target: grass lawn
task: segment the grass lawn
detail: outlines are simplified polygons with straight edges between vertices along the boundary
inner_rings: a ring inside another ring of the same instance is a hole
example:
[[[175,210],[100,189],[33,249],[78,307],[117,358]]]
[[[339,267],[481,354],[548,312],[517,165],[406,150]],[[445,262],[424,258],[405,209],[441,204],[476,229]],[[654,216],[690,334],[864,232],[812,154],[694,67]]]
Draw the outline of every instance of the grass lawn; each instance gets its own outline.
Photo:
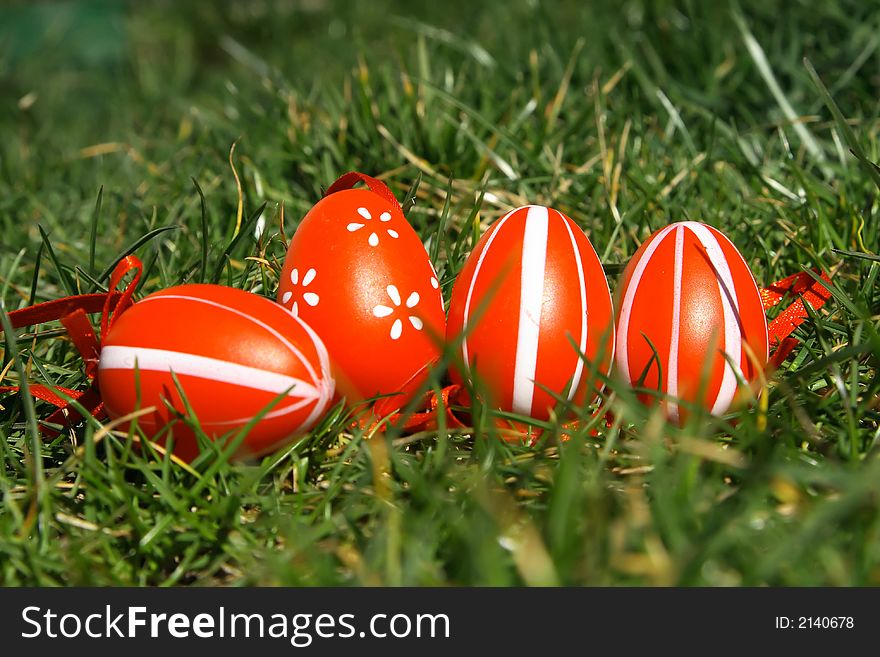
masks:
[[[584,426],[563,443],[558,425],[535,447],[503,443],[480,417],[471,433],[364,438],[337,407],[308,435],[259,463],[229,464],[209,452],[190,469],[133,448],[131,441],[90,421],[41,444],[32,420],[48,416],[52,407],[9,394],[0,400],[0,585],[546,585],[880,585],[879,247],[880,5],[862,0],[815,3],[768,0],[741,3],[608,1],[404,3],[264,0],[238,3],[112,2],[6,3],[0,13],[0,293],[7,309],[103,288],[111,265],[132,250],[146,263],[139,296],[216,272],[221,282],[274,298],[286,246],[279,220],[283,203],[286,236],[339,173],[354,169],[383,178],[403,202],[414,227],[432,247],[446,301],[465,257],[487,225],[512,207],[535,202],[562,209],[587,231],[612,281],[648,234],[674,220],[700,220],[717,226],[739,247],[761,285],[813,266],[833,272],[834,298],[795,333],[802,342],[769,384],[766,413],[748,408],[722,419],[695,416],[683,429],[669,424],[614,379],[607,386],[615,421],[594,435]],[[80,389],[88,385],[79,356],[57,323],[17,331],[17,361],[5,344],[0,385],[16,385],[23,371],[30,382]],[[224,262],[240,200],[229,154],[233,144],[247,233]],[[261,207],[264,233],[252,238]]]

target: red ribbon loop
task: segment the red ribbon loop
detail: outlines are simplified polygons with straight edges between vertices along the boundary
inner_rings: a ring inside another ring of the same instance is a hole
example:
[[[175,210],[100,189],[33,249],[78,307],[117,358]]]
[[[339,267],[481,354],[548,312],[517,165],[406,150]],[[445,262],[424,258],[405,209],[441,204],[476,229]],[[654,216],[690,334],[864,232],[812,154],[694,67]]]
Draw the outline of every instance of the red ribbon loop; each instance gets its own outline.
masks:
[[[385,183],[375,178],[359,172],[353,171],[342,175],[327,188],[324,195],[325,197],[337,192],[347,190],[352,188],[359,182],[365,183],[369,190],[379,195],[392,205],[402,211],[400,204],[394,195]]]
[[[101,339],[103,340],[120,313],[127,309],[131,304],[133,295],[141,276],[143,266],[139,258],[130,254],[117,264],[112,273],[110,278],[108,294],[103,307],[101,323]],[[133,278],[115,300],[111,299],[111,295],[114,295],[124,276],[134,270]]]
[[[103,404],[98,393],[96,379],[100,347],[92,326],[86,315],[90,313],[102,312],[100,336],[102,341],[120,314],[130,306],[143,269],[140,259],[131,254],[117,264],[111,275],[109,289],[106,293],[76,295],[39,304],[10,312],[9,316],[13,329],[57,320],[61,322],[84,361],[86,375],[92,382],[90,387],[82,391],[36,384],[30,385],[30,392],[36,398],[58,407],[44,422],[50,424],[61,424],[74,423],[82,419],[81,413],[70,406],[70,402],[58,395],[57,391],[74,400],[93,416],[100,416],[103,412]],[[124,276],[134,270],[134,276],[121,292],[117,290]],[[0,386],[0,393],[19,392],[18,386]],[[54,437],[59,432],[43,426],[44,434]]]

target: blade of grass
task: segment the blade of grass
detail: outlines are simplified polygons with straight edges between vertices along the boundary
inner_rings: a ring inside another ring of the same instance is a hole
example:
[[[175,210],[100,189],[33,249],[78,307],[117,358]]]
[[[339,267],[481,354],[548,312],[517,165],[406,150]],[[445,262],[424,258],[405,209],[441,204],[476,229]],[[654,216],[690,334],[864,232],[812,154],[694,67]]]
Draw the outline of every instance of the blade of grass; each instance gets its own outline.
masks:
[[[67,270],[63,267],[54,250],[48,235],[41,225],[38,226],[42,241],[45,246],[51,260],[55,267],[56,271],[63,286],[69,295],[73,295],[77,294],[77,290]]]
[[[100,186],[90,224],[89,243],[89,249],[88,272],[91,276],[95,274],[95,258],[98,227],[102,208],[103,192],[104,186]]]
[[[818,163],[823,164],[826,159],[825,152],[803,123],[778,83],[764,50],[758,42],[748,25],[739,8],[735,8],[732,12],[733,18],[740,32],[747,49],[758,70],[785,117],[790,123],[803,144]]]
[[[826,106],[831,113],[836,125],[843,135],[851,151],[862,167],[871,177],[877,187],[880,188],[880,171],[875,163],[871,162],[865,154],[855,134],[837,105],[833,99],[810,61],[805,56],[803,63],[820,94]]]
[[[15,367],[18,377],[19,393],[26,420],[26,432],[30,442],[25,441],[25,458],[32,465],[29,469],[34,495],[34,508],[44,515],[49,513],[44,486],[44,469],[42,449],[42,438],[39,430],[34,400],[30,393],[30,388],[25,364],[21,358],[14,330],[6,310],[5,302],[0,297],[0,318],[10,359],[15,362]]]
[[[96,279],[102,281],[108,278],[117,265],[126,257],[132,254],[138,249],[160,235],[166,232],[179,229],[179,226],[174,225],[160,227],[152,230],[136,240],[122,251],[100,274]]]
[[[191,178],[200,198],[200,216],[201,222],[200,226],[201,230],[200,236],[201,246],[201,262],[198,279],[201,284],[205,281],[208,265],[208,242],[209,238],[207,216],[207,208],[205,196],[201,187],[195,178]]]
[[[229,257],[243,237],[251,234],[251,227],[262,213],[268,203],[264,201],[257,209],[247,220],[242,228],[229,243],[221,255],[218,261],[213,274],[209,281],[215,284],[219,283],[221,277]]]
[[[29,306],[34,305],[36,301],[37,292],[43,252],[45,247],[45,243],[42,240],[38,248],[34,263],[34,269],[32,277],[30,291],[27,304]]]

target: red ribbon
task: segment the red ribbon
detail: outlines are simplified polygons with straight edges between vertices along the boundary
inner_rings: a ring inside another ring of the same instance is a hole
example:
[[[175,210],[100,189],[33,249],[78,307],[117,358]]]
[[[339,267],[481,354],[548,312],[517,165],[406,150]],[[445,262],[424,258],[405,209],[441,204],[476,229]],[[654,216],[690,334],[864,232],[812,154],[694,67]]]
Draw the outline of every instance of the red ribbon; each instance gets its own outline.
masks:
[[[43,421],[49,424],[74,424],[82,419],[80,412],[71,406],[70,401],[60,396],[59,392],[74,400],[93,416],[102,416],[103,408],[96,379],[100,349],[100,344],[87,317],[89,313],[102,312],[100,338],[102,342],[120,314],[129,307],[143,269],[140,259],[133,255],[129,255],[116,265],[111,275],[108,293],[77,295],[47,302],[10,312],[9,317],[12,327],[17,328],[59,320],[84,361],[85,372],[91,383],[90,387],[81,391],[35,384],[30,385],[31,396],[56,406],[57,410]],[[123,278],[133,270],[134,274],[132,279],[121,292],[117,290]],[[0,393],[19,392],[19,386],[0,386]],[[50,437],[56,436],[59,432],[49,427],[42,427],[43,432]]]
[[[770,365],[772,369],[778,368],[789,354],[797,347],[800,341],[791,337],[791,333],[804,322],[808,315],[804,302],[816,310],[820,309],[832,296],[830,291],[819,280],[830,283],[830,276],[825,272],[817,272],[818,280],[808,272],[804,271],[787,277],[760,290],[760,292],[765,310],[775,307],[788,295],[799,295],[794,301],[768,325],[768,335],[773,352],[770,357]]]
[[[324,195],[325,197],[331,194],[353,188],[356,183],[361,182],[365,184],[369,190],[379,195],[394,207],[402,211],[401,206],[394,195],[385,183],[377,179],[362,173],[356,171],[352,171],[342,175],[327,188]]]
[[[395,411],[396,405],[389,409],[385,399],[379,401],[373,406],[371,415],[361,420],[359,424],[362,428],[372,431],[385,421],[405,435],[438,428],[441,403],[447,428],[463,428],[468,425],[460,419],[451,407],[455,405],[467,405],[469,401],[467,390],[458,383],[443,388],[439,395],[433,391],[428,391],[421,396],[417,407],[424,410],[410,413]],[[397,397],[391,397],[387,400],[393,400]]]

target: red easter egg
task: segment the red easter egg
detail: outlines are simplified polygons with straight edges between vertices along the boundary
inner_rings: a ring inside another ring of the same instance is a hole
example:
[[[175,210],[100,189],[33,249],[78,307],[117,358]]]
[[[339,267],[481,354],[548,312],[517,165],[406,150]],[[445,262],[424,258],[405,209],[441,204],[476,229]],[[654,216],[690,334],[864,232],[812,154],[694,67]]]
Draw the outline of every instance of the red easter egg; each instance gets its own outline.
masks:
[[[175,374],[194,413],[206,434],[215,438],[242,428],[274,402],[271,408],[248,433],[235,456],[254,457],[264,455],[311,428],[327,407],[335,392],[327,355],[321,340],[309,326],[276,303],[249,292],[223,286],[190,284],[171,288],[147,296],[120,315],[103,342],[99,363],[99,386],[106,410],[113,419],[154,405],[156,411],[136,420],[148,436],[155,436],[176,417],[165,402],[182,415],[186,410],[171,375]],[[191,461],[200,451],[193,432],[180,421],[173,426],[174,454]],[[275,400],[287,391],[282,401]]]
[[[449,310],[448,339],[459,347],[463,363],[485,388],[492,406],[545,420],[557,402],[548,390],[581,404],[588,389],[588,368],[579,353],[595,364],[599,373],[609,373],[614,345],[612,303],[602,266],[587,236],[571,219],[557,210],[532,205],[513,210],[500,219],[484,234],[466,262],[454,286]],[[460,381],[463,374],[453,371],[453,378]]]
[[[437,276],[423,245],[385,185],[383,196],[369,189],[346,189],[329,193],[306,214],[292,238],[281,275],[277,300],[314,328],[327,346],[338,391],[353,404],[374,396],[397,393],[405,388],[410,392],[395,399],[399,408],[427,376],[429,365],[440,358],[446,318]]]
[[[767,323],[760,294],[754,278],[742,255],[726,236],[713,227],[698,222],[679,222],[657,231],[642,244],[625,269],[616,296],[617,318],[616,370],[631,384],[644,377],[642,386],[668,394],[671,399],[666,405],[667,415],[674,420],[684,419],[676,398],[701,405],[716,415],[726,413],[738,393],[738,376],[747,382],[754,382],[768,358]],[[657,400],[655,396],[643,394],[639,397],[648,404]]]

